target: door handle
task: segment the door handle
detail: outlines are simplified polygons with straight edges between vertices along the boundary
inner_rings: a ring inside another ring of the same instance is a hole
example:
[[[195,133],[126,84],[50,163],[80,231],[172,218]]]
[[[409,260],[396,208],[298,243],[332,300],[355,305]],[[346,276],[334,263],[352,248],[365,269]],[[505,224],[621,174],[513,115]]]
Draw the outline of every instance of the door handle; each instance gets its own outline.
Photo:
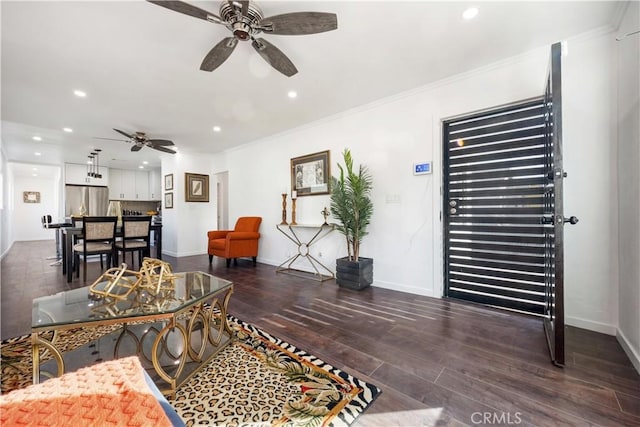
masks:
[[[569,223],[573,225],[577,224],[579,221],[578,217],[572,216],[568,218],[565,217],[563,220],[564,223]]]

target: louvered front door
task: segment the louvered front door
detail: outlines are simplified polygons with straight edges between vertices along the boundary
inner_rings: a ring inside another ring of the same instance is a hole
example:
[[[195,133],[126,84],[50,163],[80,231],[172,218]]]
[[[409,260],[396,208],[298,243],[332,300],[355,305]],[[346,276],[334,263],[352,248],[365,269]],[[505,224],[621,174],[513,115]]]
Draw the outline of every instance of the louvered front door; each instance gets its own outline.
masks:
[[[551,358],[555,364],[562,366],[565,362],[564,349],[564,223],[576,224],[578,220],[575,216],[564,218],[563,199],[563,182],[566,175],[563,168],[561,70],[561,44],[557,43],[552,46],[549,67],[546,80],[544,100],[545,110],[545,173],[547,180],[542,221],[545,233],[545,288],[544,327]]]

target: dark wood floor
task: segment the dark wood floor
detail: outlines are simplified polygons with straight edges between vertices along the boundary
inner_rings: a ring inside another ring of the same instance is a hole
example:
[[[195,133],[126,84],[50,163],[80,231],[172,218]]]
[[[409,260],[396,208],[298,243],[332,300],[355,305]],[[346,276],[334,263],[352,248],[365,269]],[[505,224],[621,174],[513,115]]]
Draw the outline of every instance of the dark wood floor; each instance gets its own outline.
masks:
[[[477,424],[555,426],[561,425],[640,426],[640,378],[614,337],[575,328],[567,327],[567,365],[563,370],[550,364],[540,320],[455,301],[435,299],[376,288],[358,292],[338,288],[333,281],[321,283],[276,273],[274,267],[241,260],[238,266],[227,269],[223,260],[215,260],[211,268],[205,255],[180,258],[165,257],[176,271],[202,270],[234,281],[235,289],[230,305],[230,313],[292,343],[331,364],[381,387],[383,393],[357,423],[362,426],[469,425]],[[67,285],[59,267],[50,267],[44,258],[55,250],[53,241],[17,242],[1,262],[1,325],[2,339],[28,333],[30,329],[31,303],[32,298],[85,285],[78,279]],[[99,273],[99,263],[91,263],[88,277],[95,278]]]

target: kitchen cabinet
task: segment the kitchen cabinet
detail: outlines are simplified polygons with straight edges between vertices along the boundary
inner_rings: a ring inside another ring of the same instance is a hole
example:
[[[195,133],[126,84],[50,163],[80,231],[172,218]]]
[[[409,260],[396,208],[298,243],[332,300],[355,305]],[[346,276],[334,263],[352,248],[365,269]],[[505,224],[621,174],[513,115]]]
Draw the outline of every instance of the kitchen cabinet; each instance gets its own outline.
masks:
[[[153,169],[149,171],[149,199],[152,200],[157,201],[161,200],[162,196],[162,184],[161,171],[158,167],[157,169]]]
[[[109,182],[109,169],[105,167],[99,167],[99,172],[102,176],[101,178],[89,177],[87,174],[88,170],[87,165],[66,163],[65,166],[65,184],[101,186],[107,186]]]
[[[135,196],[134,200],[149,200],[149,176],[147,171],[135,171]]]
[[[131,170],[115,169],[110,169],[109,196],[110,200],[135,200],[135,171]]]
[[[149,189],[149,175],[147,171],[139,171],[119,169],[110,169],[109,196],[110,200],[146,201],[150,200]]]

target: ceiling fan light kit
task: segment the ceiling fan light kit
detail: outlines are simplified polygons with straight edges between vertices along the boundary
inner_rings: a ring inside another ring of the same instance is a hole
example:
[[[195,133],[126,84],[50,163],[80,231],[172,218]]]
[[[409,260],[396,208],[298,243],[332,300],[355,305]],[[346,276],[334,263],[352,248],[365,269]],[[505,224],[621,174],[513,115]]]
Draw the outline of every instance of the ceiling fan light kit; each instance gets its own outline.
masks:
[[[283,14],[265,18],[261,10],[254,2],[248,1],[231,0],[222,2],[219,11],[219,16],[184,2],[176,1],[148,0],[149,2],[171,10],[227,27],[232,32],[233,37],[224,38],[211,49],[204,58],[199,69],[203,71],[212,71],[219,67],[232,53],[239,41],[251,41],[251,45],[263,59],[275,69],[285,75],[290,77],[298,72],[291,60],[281,51],[263,38],[254,38],[259,33],[282,35],[305,35],[331,31],[337,29],[337,17],[334,13],[314,12],[296,12]]]

